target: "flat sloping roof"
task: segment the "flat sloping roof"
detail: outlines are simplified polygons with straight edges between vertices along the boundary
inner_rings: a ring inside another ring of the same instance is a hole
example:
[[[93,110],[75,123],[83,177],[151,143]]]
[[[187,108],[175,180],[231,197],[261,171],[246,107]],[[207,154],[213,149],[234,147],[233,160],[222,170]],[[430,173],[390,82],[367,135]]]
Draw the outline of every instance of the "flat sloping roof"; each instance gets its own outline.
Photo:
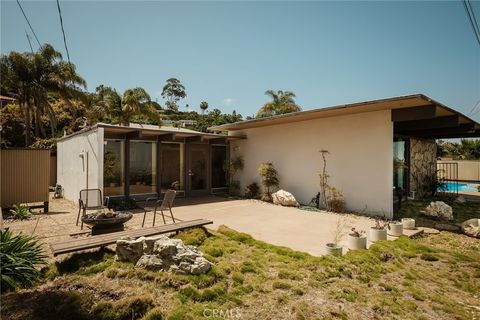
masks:
[[[81,134],[96,130],[98,128],[104,128],[105,133],[116,134],[137,134],[141,137],[151,137],[160,136],[168,134],[174,134],[176,137],[181,138],[200,137],[207,140],[222,138],[234,139],[237,137],[230,137],[223,134],[207,133],[184,128],[180,128],[145,124],[131,123],[127,126],[115,124],[100,123],[84,128],[81,130],[65,136],[58,139],[58,142],[75,136]]]
[[[392,110],[392,122],[400,124],[395,126],[395,133],[399,134],[430,138],[480,137],[480,124],[459,112],[436,101],[422,94],[413,94],[404,96],[340,105],[261,118],[260,118],[212,127],[208,129],[215,132],[234,131],[276,125],[309,120],[385,110]]]

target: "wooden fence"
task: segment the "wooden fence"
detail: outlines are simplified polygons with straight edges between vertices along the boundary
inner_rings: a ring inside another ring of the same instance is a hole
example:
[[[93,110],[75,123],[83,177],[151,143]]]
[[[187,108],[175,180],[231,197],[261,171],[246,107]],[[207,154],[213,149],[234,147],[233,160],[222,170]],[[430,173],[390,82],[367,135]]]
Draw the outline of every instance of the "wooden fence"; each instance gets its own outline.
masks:
[[[2,149],[0,153],[1,180],[0,187],[0,202],[2,208],[8,208],[15,204],[30,204],[43,202],[44,211],[48,211],[50,172],[51,161],[50,150],[40,149]]]

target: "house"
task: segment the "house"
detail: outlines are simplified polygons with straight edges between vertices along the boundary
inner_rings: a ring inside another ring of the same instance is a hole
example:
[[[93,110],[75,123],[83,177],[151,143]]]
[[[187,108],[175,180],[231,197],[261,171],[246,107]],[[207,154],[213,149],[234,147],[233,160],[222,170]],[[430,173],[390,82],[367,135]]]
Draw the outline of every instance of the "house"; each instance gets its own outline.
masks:
[[[394,187],[408,195],[414,192],[420,196],[427,193],[432,177],[436,172],[436,146],[435,139],[470,137],[480,137],[480,125],[466,116],[422,94],[406,96],[349,104],[244,121],[210,128],[213,132],[228,132],[228,137],[242,137],[247,139],[232,140],[230,145],[231,155],[238,155],[243,157],[246,166],[239,176],[242,187],[254,182],[259,183],[258,168],[262,162],[272,162],[279,173],[280,187],[293,193],[300,203],[309,203],[319,190],[319,177],[317,173],[322,170],[322,160],[320,150],[328,150],[327,161],[327,171],[330,176],[329,183],[343,193],[348,210],[392,217],[393,213]]]
[[[424,95],[412,95],[350,104],[244,121],[213,127],[212,131],[226,134],[204,133],[182,128],[132,124],[125,126],[100,123],[59,139],[57,146],[57,182],[64,187],[64,197],[76,201],[80,190],[86,188],[100,188],[106,196],[126,196],[142,198],[174,188],[184,197],[224,192],[228,186],[223,166],[227,157],[242,156],[246,167],[236,175],[243,187],[253,182],[261,183],[257,172],[261,163],[272,161],[279,174],[280,187],[293,193],[300,203],[308,204],[319,190],[319,173],[323,165],[320,150],[328,150],[327,165],[330,184],[343,194],[348,210],[392,217],[393,211],[394,187],[408,195],[415,192],[417,196],[428,193],[428,185],[436,171],[436,138],[480,137],[480,125],[466,116]]]
[[[131,124],[127,126],[100,123],[59,139],[57,145],[57,183],[63,187],[64,197],[77,202],[81,189],[100,188],[106,197],[127,196],[137,199],[149,197],[156,193],[160,194],[171,188],[176,189],[180,196],[191,196],[225,192],[227,183],[223,165],[228,156],[228,142],[242,137],[227,137],[223,135],[199,132],[183,128],[163,127],[148,125]]]

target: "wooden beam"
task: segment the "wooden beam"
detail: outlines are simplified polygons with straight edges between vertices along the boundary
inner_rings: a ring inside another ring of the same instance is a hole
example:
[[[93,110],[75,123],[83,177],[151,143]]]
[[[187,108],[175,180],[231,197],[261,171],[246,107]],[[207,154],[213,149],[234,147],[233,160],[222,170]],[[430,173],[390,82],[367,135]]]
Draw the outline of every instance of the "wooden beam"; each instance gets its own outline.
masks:
[[[137,139],[141,138],[141,132],[137,130],[137,131],[126,133],[125,136],[126,139]]]
[[[185,142],[204,142],[205,140],[206,139],[202,136],[198,135],[199,136],[193,136],[185,138]]]
[[[157,135],[157,141],[175,141],[176,138],[176,134],[174,133],[167,133],[165,134]]]
[[[456,127],[451,128],[435,129],[424,130],[412,131],[405,132],[405,134],[414,137],[438,139],[443,138],[452,138],[471,137],[475,137],[478,131],[475,127],[475,123],[468,123],[466,124],[462,124]]]
[[[415,131],[433,129],[450,128],[459,126],[459,115],[453,115],[449,116],[440,117],[432,119],[419,120],[398,122],[394,122],[394,131],[397,132]]]
[[[433,105],[429,105],[414,107],[397,109],[393,109],[391,113],[391,117],[393,122],[409,121],[436,118],[436,105],[431,104]]]
[[[228,142],[228,141],[227,137],[221,137],[219,138],[214,138],[209,140],[209,143],[212,144],[227,144]]]

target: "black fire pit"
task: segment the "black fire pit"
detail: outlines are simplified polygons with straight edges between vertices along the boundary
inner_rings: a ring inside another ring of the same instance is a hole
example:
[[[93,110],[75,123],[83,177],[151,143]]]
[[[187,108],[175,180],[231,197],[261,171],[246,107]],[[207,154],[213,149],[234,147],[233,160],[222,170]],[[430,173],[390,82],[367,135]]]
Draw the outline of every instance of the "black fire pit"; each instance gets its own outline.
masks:
[[[102,211],[97,211],[97,212],[83,216],[82,221],[86,224],[92,226],[92,235],[100,234],[119,231],[124,231],[124,223],[130,220],[134,215],[130,212],[120,211],[114,212],[110,211],[106,212]]]

